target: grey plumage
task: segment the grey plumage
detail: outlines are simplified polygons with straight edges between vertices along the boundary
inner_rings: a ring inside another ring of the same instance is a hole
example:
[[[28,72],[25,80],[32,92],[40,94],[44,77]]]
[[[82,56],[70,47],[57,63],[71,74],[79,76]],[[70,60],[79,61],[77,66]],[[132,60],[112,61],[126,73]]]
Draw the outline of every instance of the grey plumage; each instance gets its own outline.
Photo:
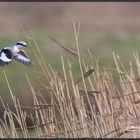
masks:
[[[13,60],[18,62],[27,66],[31,66],[32,63],[31,62],[27,55],[23,49],[24,48],[26,47],[26,42],[22,41],[18,41],[16,44],[8,47],[6,47],[0,51],[0,66],[3,66],[8,64],[13,61]]]

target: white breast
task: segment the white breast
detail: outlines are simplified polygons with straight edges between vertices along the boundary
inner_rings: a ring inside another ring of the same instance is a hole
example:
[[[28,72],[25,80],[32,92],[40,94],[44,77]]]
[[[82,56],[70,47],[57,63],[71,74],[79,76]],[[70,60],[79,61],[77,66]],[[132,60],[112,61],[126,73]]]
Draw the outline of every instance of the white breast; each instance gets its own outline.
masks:
[[[20,51],[18,47],[17,49],[17,46],[14,46],[12,52],[15,54],[19,52]]]
[[[11,50],[13,54],[17,54],[20,50],[15,44],[14,46],[6,47],[6,49],[10,49]]]

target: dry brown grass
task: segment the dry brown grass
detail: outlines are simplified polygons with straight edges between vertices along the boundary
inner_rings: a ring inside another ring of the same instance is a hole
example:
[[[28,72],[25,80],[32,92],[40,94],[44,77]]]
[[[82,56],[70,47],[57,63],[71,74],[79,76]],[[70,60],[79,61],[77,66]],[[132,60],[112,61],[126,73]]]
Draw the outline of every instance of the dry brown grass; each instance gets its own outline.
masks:
[[[35,90],[30,79],[30,77],[26,72],[25,75],[28,83],[31,90],[32,96],[34,102],[33,107],[27,107],[20,105],[19,101],[14,95],[10,87],[10,83],[6,74],[4,70],[4,75],[14,104],[15,110],[14,112],[10,109],[7,103],[5,104],[1,98],[3,104],[4,110],[4,115],[3,113],[4,120],[0,120],[0,138],[14,138],[21,137],[18,134],[19,129],[22,133],[22,137],[28,138],[32,137],[29,131],[31,128],[34,129],[34,137],[40,138],[41,137],[66,137],[66,138],[70,137],[74,138],[83,137],[104,138],[135,137],[140,137],[139,132],[140,128],[139,121],[140,113],[139,109],[140,97],[140,87],[139,83],[140,75],[140,62],[139,58],[138,53],[134,53],[135,64],[130,63],[129,69],[126,69],[118,55],[113,52],[113,56],[116,67],[115,69],[107,69],[102,67],[98,65],[98,61],[94,58],[89,49],[88,51],[91,58],[91,65],[86,65],[80,54],[78,39],[79,36],[80,24],[78,24],[78,31],[75,24],[73,22],[75,41],[77,52],[78,57],[74,58],[79,61],[80,73],[79,79],[75,79],[73,75],[73,69],[72,65],[70,61],[64,62],[63,56],[61,56],[62,67],[62,71],[63,72],[59,73],[51,67],[51,64],[47,67],[44,59],[35,40],[33,40],[36,47],[34,54],[40,66],[40,70],[48,82],[42,84],[42,88],[43,87],[48,98],[47,101],[44,97],[44,94]],[[30,118],[33,125],[29,127],[25,121]],[[118,84],[115,83],[113,72],[117,75],[118,80]],[[25,111],[24,108],[27,108],[33,112]],[[68,71],[66,71],[66,62],[68,65]],[[18,129],[17,126],[15,120],[18,124]],[[32,45],[29,40],[30,45]]]

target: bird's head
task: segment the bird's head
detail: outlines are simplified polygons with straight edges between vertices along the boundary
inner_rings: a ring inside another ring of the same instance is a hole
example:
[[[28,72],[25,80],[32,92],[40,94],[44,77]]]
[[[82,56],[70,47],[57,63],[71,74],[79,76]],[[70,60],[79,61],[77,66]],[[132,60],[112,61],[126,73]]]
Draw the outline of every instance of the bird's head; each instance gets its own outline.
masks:
[[[26,42],[24,41],[19,41],[16,43],[16,47],[17,45],[19,49],[21,49],[27,46]]]

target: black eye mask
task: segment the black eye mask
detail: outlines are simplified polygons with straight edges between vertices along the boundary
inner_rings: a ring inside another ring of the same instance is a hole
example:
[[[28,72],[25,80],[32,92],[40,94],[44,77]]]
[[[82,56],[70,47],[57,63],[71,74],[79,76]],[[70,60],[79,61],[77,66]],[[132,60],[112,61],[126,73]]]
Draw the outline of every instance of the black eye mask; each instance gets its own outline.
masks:
[[[20,45],[25,47],[27,46],[23,44],[18,42],[16,45]]]

